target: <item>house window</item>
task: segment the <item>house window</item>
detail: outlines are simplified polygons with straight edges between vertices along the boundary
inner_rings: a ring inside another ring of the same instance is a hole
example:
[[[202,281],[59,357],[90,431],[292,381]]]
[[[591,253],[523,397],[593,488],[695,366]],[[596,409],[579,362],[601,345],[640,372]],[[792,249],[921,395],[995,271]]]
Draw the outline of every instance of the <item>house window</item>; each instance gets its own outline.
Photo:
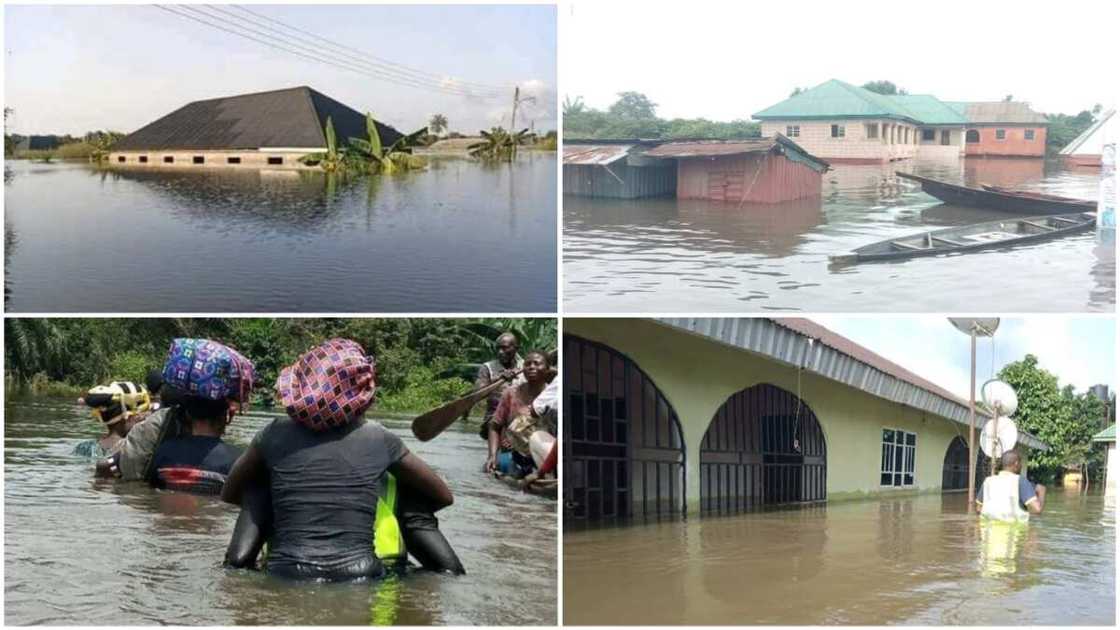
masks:
[[[1024,140],[1035,140],[1035,130],[1031,129],[1024,130]]]
[[[969,129],[966,133],[966,143],[980,143],[980,136],[978,130],[973,129]]]
[[[935,141],[936,131],[933,129],[922,129],[921,133],[921,137],[922,141]]]
[[[843,125],[839,125],[833,124],[831,127],[831,137],[836,138],[841,138],[845,137],[845,128]]]
[[[995,136],[996,140],[1005,140],[1006,136],[1006,129],[996,129]]]
[[[204,161],[204,156],[193,156],[192,161],[193,164],[204,164],[205,160]]]
[[[950,137],[951,139],[950,130],[942,130],[940,138],[940,144],[944,146],[948,146],[951,144]]]
[[[866,124],[865,126],[867,139],[877,139],[879,136],[879,127],[878,122],[874,124]]]
[[[142,155],[138,157],[138,161],[141,163],[147,163],[148,159],[148,157],[144,155]]]
[[[164,156],[163,158],[163,162],[166,163],[173,163],[174,161],[174,157],[172,156]]]
[[[880,486],[900,487],[913,486],[915,482],[914,472],[915,468],[916,438],[915,433],[894,429],[883,429],[882,433],[881,456],[881,471]]]
[[[126,159],[125,156],[118,156],[118,162],[123,163],[127,160]]]
[[[267,163],[271,165],[283,165],[283,157],[268,157]]]
[[[241,162],[241,158],[239,157],[234,157],[230,156],[232,157],[227,157],[227,163],[230,164],[240,164]]]

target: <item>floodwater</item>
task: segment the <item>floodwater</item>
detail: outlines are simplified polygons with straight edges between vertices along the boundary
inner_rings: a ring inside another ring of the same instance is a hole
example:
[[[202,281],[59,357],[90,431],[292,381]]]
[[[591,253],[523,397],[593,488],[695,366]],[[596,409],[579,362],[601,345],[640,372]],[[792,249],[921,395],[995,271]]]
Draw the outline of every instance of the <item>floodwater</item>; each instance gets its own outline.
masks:
[[[67,401],[34,401],[5,405],[4,561],[5,565],[5,624],[123,625],[127,624],[224,625],[387,625],[554,625],[557,621],[557,523],[555,502],[519,492],[480,473],[486,451],[476,431],[453,429],[431,442],[418,445],[401,418],[381,420],[448,480],[457,501],[439,514],[442,529],[469,573],[456,577],[419,571],[373,583],[323,584],[284,581],[254,571],[224,569],[221,564],[238,509],[212,498],[149,489],[145,484],[92,479],[92,462],[70,454],[77,442],[97,435],[98,428],[85,410]],[[256,412],[236,419],[226,438],[243,446],[269,418]]]
[[[649,199],[626,201],[564,196],[564,308],[576,312],[707,312],[730,311],[927,312],[959,311],[963,305],[980,311],[1078,312],[1115,310],[1115,243],[1098,244],[1094,232],[1018,248],[842,267],[830,264],[827,257],[847,253],[859,246],[928,229],[1002,219],[1013,215],[945,205],[893,173],[898,169],[958,183],[1005,185],[1087,199],[1098,199],[1099,170],[1070,170],[1057,163],[1026,159],[970,159],[965,160],[901,162],[884,165],[836,165],[823,176],[822,197],[770,205],[727,203],[701,200]]]
[[[815,507],[577,531],[564,532],[564,624],[643,624],[896,625],[1115,625],[1116,558],[1116,499],[1051,489],[1044,514],[1032,518],[1027,528],[1013,532],[1000,525],[986,527],[965,512],[967,496],[962,493],[870,501],[844,502]]]
[[[435,156],[426,171],[336,181],[320,172],[210,168],[197,170],[110,166],[99,169],[82,162],[44,164],[25,161],[7,162],[5,175],[6,307],[9,312],[111,311],[116,312],[552,312],[556,305],[556,158],[554,153],[526,151],[513,164],[487,165],[465,158]]]

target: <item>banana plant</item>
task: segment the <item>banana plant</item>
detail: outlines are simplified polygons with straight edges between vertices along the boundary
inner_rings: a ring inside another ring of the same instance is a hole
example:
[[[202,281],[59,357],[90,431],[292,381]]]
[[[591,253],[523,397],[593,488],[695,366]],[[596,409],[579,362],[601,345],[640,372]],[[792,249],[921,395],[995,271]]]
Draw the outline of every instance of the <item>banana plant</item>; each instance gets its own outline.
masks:
[[[500,127],[494,127],[488,132],[484,130],[480,131],[482,141],[468,145],[468,151],[471,156],[491,160],[512,160],[514,153],[514,147],[526,144],[531,140],[532,136],[527,128],[513,134]]]
[[[299,158],[299,162],[312,166],[319,166],[327,172],[336,172],[342,170],[345,166],[346,158],[344,151],[340,151],[337,142],[337,138],[331,118],[327,116],[324,131],[327,146],[326,151],[305,155]]]
[[[415,170],[424,168],[427,164],[425,160],[411,153],[413,147],[419,145],[428,132],[428,128],[424,127],[400,138],[387,148],[384,148],[376,123],[371,114],[367,113],[366,120],[367,138],[350,138],[348,142],[351,148],[363,162],[368,163],[371,170],[377,170],[383,173],[392,173],[398,170]]]

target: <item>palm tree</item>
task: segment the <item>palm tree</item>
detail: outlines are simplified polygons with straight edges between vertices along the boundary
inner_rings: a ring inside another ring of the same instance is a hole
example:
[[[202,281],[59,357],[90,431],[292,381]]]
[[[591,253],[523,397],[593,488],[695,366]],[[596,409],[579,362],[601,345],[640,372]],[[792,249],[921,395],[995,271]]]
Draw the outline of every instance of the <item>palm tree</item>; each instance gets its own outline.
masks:
[[[27,380],[36,374],[42,372],[49,372],[56,364],[63,347],[63,333],[51,320],[42,318],[10,318],[4,320],[6,347],[5,369],[18,379]]]
[[[438,136],[440,134],[447,130],[448,126],[448,121],[446,116],[437,113],[432,116],[429,122],[428,127],[432,133]]]
[[[496,357],[498,336],[506,332],[511,332],[518,338],[521,354],[531,349],[547,352],[555,349],[557,340],[556,320],[544,318],[486,318],[480,321],[465,323],[459,327],[466,353],[473,362],[458,364],[451,367],[439,374],[440,378],[459,377],[472,382],[481,365]]]

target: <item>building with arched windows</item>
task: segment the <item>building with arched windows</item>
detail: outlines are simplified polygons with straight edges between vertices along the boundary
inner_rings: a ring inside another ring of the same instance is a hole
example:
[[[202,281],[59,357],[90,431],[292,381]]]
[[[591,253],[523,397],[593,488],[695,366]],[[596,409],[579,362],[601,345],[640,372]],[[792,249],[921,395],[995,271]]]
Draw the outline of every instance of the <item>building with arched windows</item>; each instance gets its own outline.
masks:
[[[967,464],[968,402],[924,378],[811,321],[797,318],[672,318],[668,319],[564,318],[563,433],[565,522],[591,522],[615,519],[673,517],[691,513],[727,513],[772,506],[967,489]],[[1021,432],[1019,450],[1048,449],[1038,438]]]

